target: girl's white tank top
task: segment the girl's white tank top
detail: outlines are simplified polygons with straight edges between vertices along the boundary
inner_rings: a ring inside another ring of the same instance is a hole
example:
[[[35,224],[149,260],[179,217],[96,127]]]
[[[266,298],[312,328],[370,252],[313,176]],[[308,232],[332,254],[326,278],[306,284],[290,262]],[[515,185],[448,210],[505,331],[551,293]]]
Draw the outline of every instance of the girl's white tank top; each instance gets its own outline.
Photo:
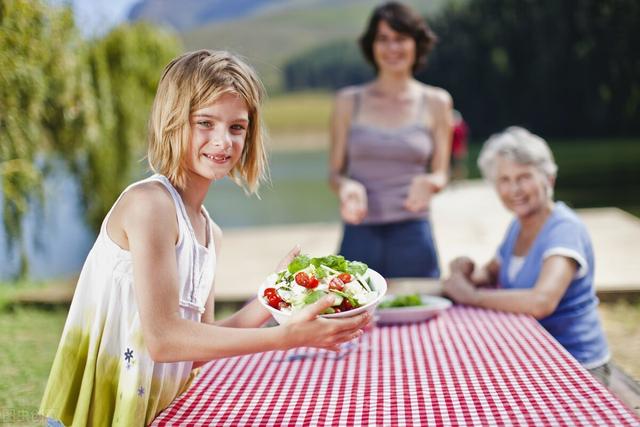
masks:
[[[42,415],[60,420],[64,425],[106,425],[141,426],[147,424],[188,386],[192,378],[192,362],[156,363],[149,355],[144,342],[134,290],[132,260],[131,254],[117,245],[108,235],[106,225],[113,207],[103,222],[96,241],[87,257],[80,276],[40,409]],[[202,211],[207,220],[208,244],[206,248],[198,242],[180,195],[166,177],[157,174],[129,186],[122,194],[138,184],[149,182],[159,182],[164,186],[174,201],[179,231],[175,252],[178,270],[179,308],[182,317],[199,323],[213,282],[216,261],[211,220],[204,206]]]

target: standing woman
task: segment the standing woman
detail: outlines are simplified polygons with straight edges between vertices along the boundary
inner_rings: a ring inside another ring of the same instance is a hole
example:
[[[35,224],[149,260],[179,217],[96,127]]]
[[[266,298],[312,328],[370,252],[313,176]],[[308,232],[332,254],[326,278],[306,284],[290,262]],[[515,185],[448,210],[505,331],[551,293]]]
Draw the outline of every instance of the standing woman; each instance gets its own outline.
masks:
[[[376,79],[363,85],[344,88],[337,94],[332,122],[330,165],[330,183],[339,198],[341,215],[345,224],[340,253],[347,258],[362,261],[386,277],[440,277],[438,258],[429,218],[429,207],[432,196],[443,189],[447,182],[452,124],[452,99],[445,90],[423,84],[412,77],[424,64],[437,38],[417,12],[400,3],[388,2],[375,9],[359,42],[364,56],[376,71]]]

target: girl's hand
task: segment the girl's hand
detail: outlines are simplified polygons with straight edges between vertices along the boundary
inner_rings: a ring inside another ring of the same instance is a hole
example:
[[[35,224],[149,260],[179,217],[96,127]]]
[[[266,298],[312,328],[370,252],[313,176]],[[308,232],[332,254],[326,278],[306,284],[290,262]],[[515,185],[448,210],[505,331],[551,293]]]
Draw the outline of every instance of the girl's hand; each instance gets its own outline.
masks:
[[[284,258],[282,258],[278,264],[277,264],[275,272],[279,272],[287,268],[294,258],[299,255],[301,250],[300,246],[297,243],[287,254]]]
[[[360,337],[363,333],[362,329],[370,323],[371,315],[366,312],[353,317],[328,319],[318,316],[333,304],[333,297],[327,296],[308,306],[296,314],[283,326],[285,338],[285,349],[302,346],[320,348],[336,352],[340,350],[340,344]]]
[[[339,189],[340,211],[342,218],[346,223],[354,224],[358,224],[363,220],[367,213],[367,196],[365,187],[360,183],[354,180],[344,179],[341,184]]]
[[[404,206],[409,212],[418,212],[426,210],[429,207],[430,201],[435,191],[436,186],[432,181],[430,175],[426,174],[422,174],[414,177],[410,186],[407,198],[405,199]]]
[[[476,288],[469,280],[466,276],[459,272],[454,272],[448,279],[443,282],[443,292],[456,302],[470,305],[474,305],[478,295]]]

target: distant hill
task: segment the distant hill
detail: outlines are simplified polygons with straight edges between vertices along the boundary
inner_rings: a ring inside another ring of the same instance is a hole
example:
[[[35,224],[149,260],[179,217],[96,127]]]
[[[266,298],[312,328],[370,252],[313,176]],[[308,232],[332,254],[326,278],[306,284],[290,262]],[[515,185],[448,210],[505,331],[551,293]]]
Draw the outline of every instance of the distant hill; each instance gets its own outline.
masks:
[[[258,70],[271,92],[282,87],[281,83],[282,65],[292,56],[334,40],[345,39],[356,41],[356,37],[361,33],[373,7],[381,2],[377,0],[294,0],[288,1],[282,0],[276,7],[264,8],[255,13],[236,19],[214,22],[181,34],[186,49],[211,48],[227,49],[240,54],[247,58]],[[411,0],[406,2],[412,4],[419,10],[428,14],[438,10],[447,0]]]
[[[277,6],[283,3],[287,3],[291,0],[210,0],[206,1],[198,0],[141,0],[131,8],[128,17],[129,21],[145,20],[157,24],[171,27],[180,32],[189,30],[201,25],[249,16],[269,7]]]

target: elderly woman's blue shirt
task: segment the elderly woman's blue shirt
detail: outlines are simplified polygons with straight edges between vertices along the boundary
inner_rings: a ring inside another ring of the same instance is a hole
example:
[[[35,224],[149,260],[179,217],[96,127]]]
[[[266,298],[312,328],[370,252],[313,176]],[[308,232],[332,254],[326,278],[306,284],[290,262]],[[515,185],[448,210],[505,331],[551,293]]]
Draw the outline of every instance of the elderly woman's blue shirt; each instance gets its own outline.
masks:
[[[594,283],[594,259],[592,245],[586,227],[571,209],[561,202],[557,202],[551,214],[538,234],[527,254],[520,270],[511,281],[508,274],[509,267],[515,244],[520,231],[521,225],[517,219],[512,222],[498,253],[500,264],[499,283],[503,289],[525,289],[534,287],[541,271],[544,259],[553,255],[561,255],[575,260],[578,265],[578,270],[554,312],[539,322],[549,332],[586,368],[594,368],[609,360],[609,352],[599,319],[597,310],[598,300],[595,294]]]

